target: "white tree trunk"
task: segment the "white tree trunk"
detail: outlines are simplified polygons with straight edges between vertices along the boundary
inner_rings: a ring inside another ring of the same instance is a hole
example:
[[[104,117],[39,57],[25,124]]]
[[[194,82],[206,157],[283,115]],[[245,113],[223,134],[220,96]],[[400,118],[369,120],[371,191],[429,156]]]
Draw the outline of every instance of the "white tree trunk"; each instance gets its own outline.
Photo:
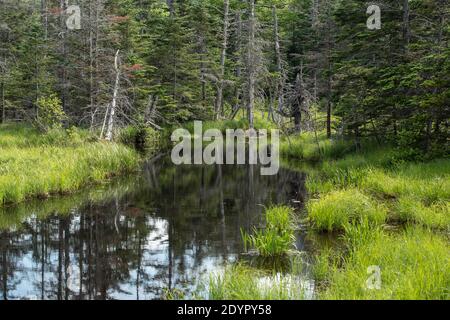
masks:
[[[119,87],[120,74],[119,61],[119,51],[121,50],[117,50],[115,57],[114,65],[116,73],[116,76],[114,88],[113,97],[110,110],[110,115],[109,117],[107,131],[105,139],[108,141],[111,141],[113,136],[114,123],[116,107],[117,103],[117,99]]]

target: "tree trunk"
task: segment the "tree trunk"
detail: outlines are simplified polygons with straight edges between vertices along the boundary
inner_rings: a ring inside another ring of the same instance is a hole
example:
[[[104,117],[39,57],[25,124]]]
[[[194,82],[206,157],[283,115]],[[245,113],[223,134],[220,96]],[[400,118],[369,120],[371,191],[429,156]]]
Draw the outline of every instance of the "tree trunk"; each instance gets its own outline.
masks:
[[[112,103],[111,104],[110,114],[108,122],[108,126],[105,140],[111,141],[113,136],[114,123],[115,115],[119,85],[120,78],[119,59],[119,51],[121,50],[117,50],[115,57],[114,65],[116,74]]]
[[[278,101],[278,110],[281,111],[284,103],[283,99],[284,81],[284,75],[283,75],[281,54],[278,25],[278,18],[275,4],[272,9],[274,28],[274,39],[276,59],[278,76],[278,80],[276,92],[276,96]]]
[[[89,99],[91,114],[91,118],[90,129],[92,130],[94,125],[96,104],[94,84],[94,73],[95,53],[94,32],[96,38],[97,34],[93,28],[93,24],[97,25],[97,17],[94,13],[94,6],[97,10],[97,5],[92,6],[92,2],[95,0],[90,0],[89,5],[89,16],[90,20],[89,29]]]
[[[225,70],[226,54],[228,38],[229,18],[229,0],[224,0],[224,13],[223,34],[223,38],[221,50],[220,63],[220,69],[217,90],[216,102],[215,111],[215,118],[218,119],[220,114],[224,111],[222,110],[223,98],[223,94],[224,82]]]
[[[332,71],[331,52],[332,48],[331,35],[332,30],[331,25],[331,17],[327,17],[327,27],[328,31],[327,42],[327,61],[328,65],[327,66],[328,70],[327,85],[327,124],[326,122],[327,130],[327,138],[331,140],[332,130],[331,124],[332,118]]]
[[[67,113],[67,91],[66,76],[67,78],[66,71],[67,56],[66,47],[66,34],[67,30],[66,23],[65,18],[66,20],[65,12],[67,8],[67,0],[60,0],[60,9],[63,14],[61,14],[60,24],[61,30],[61,39],[60,48],[62,59],[62,64],[60,74],[61,99],[63,111]]]
[[[240,10],[237,12],[236,19],[237,28],[236,35],[237,42],[236,47],[236,51],[240,54],[241,48],[242,22],[241,16],[242,14]],[[231,118],[232,119],[235,117],[241,106],[240,102],[240,97],[241,93],[239,85],[235,85],[235,103]],[[235,74],[237,79],[241,79],[241,67],[239,61],[239,57],[237,60],[236,66],[236,70]]]
[[[247,111],[249,124],[250,128],[254,128],[254,122],[253,115],[255,95],[255,68],[254,63],[255,40],[255,30],[256,26],[255,15],[255,0],[249,0],[250,9],[249,26],[249,40],[247,68],[248,68],[248,100]]]

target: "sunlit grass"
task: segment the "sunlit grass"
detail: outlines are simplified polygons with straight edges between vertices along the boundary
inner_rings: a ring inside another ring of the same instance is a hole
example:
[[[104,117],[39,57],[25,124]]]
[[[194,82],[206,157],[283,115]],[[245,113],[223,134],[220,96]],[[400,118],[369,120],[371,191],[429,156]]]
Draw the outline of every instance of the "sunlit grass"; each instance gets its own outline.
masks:
[[[311,200],[308,204],[308,210],[309,218],[315,230],[324,231],[330,231],[343,230],[348,224],[361,221],[363,219],[367,219],[371,224],[378,225],[382,224],[386,221],[387,213],[386,208],[374,200],[355,189],[335,191],[325,195],[320,200]]]
[[[415,198],[407,197],[401,197],[395,206],[395,210],[397,217],[400,221],[434,228],[441,229],[450,229],[450,202],[446,201],[442,201],[436,202],[428,206],[425,205],[420,201]]]
[[[353,151],[354,151],[355,146],[349,142],[344,140],[329,140],[324,133],[315,134],[311,132],[296,135],[292,135],[283,139],[280,148],[280,152],[283,157],[290,159],[294,159],[310,161],[318,161],[322,159],[337,159]]]
[[[222,274],[211,275],[209,283],[209,299],[216,300],[300,300],[305,298],[305,291],[300,281],[296,277],[287,275],[266,273],[258,269],[252,268],[241,264],[237,264],[232,266],[228,266]]]
[[[450,277],[450,252],[448,248],[448,241],[445,237],[417,227],[411,227],[398,233],[389,234],[378,229],[371,231],[366,239],[362,239],[360,235],[368,232],[366,226],[355,226],[365,230],[355,230],[346,235],[346,240],[349,245],[349,251],[342,257],[340,253],[334,254],[328,250],[323,251],[317,258],[315,267],[317,279],[323,283],[324,289],[319,292],[318,299],[449,299]],[[366,284],[371,274],[367,272],[370,266],[378,266],[381,271],[381,285],[379,289],[374,288],[370,289]],[[355,242],[355,237],[359,239]]]
[[[264,229],[254,229],[252,234],[241,233],[244,241],[245,247],[250,247],[256,249],[261,256],[277,256],[285,254],[291,249],[294,248],[295,238],[294,234],[293,211],[290,207],[282,206],[275,207],[272,207],[266,210],[265,216],[266,220],[266,225]]]
[[[0,204],[21,202],[27,198],[37,196],[46,197],[50,194],[72,192],[87,184],[101,181],[117,173],[133,170],[138,165],[139,157],[134,151],[124,146],[113,143],[90,142],[76,143],[65,145],[61,143],[47,143],[48,136],[42,136],[36,131],[19,126],[15,135],[10,133],[15,131],[10,126],[6,126],[6,134],[3,136],[3,125],[0,129]],[[65,132],[60,135],[65,136]],[[32,146],[33,142],[37,146]]]

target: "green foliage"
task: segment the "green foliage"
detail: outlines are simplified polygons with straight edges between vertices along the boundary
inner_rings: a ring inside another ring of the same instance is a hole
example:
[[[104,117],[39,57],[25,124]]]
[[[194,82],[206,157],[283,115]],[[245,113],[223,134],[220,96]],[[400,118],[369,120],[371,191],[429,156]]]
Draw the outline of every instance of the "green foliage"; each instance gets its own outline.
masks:
[[[362,223],[366,220],[373,225],[381,225],[386,221],[387,211],[383,206],[356,189],[349,189],[347,190],[335,191],[325,195],[321,199],[308,202],[308,213],[309,219],[316,230],[332,231],[337,230],[344,230],[349,224],[356,223]]]
[[[427,206],[415,198],[409,197],[401,197],[395,207],[395,211],[397,214],[400,221],[424,226],[434,228],[450,230],[450,201],[439,201]]]
[[[137,149],[142,150],[151,155],[159,151],[163,147],[162,134],[154,129],[149,127],[141,126],[128,126],[121,129],[118,135],[118,141],[123,144]]]
[[[251,268],[242,264],[238,264],[227,267],[222,274],[212,275],[209,282],[209,298],[215,300],[299,300],[304,298],[304,291],[298,279],[293,276],[283,275],[273,275],[265,273],[259,269]]]
[[[54,94],[47,97],[42,97],[38,99],[36,103],[38,107],[39,111],[38,116],[38,123],[44,130],[48,131],[54,129],[60,129],[62,126],[62,122],[67,119],[67,117],[62,109],[61,100]]]
[[[254,227],[253,234],[249,235],[242,231],[242,236],[244,241],[245,247],[252,247],[256,249],[261,256],[269,257],[270,256],[277,256],[286,254],[290,249],[294,247],[295,239],[293,221],[293,212],[292,208],[281,206],[268,208],[265,213],[266,221],[266,227],[260,231]]]
[[[337,257],[330,259],[330,251],[324,251],[321,256],[317,258],[317,274],[325,287],[319,292],[318,299],[344,299],[357,300],[366,299],[370,300],[377,299],[427,299],[449,299],[450,273],[449,263],[450,255],[448,248],[448,240],[443,236],[415,227],[396,234],[389,234],[379,231],[373,231],[365,241],[347,242],[351,249],[345,258],[337,258],[343,262],[342,266],[335,263]],[[381,271],[381,288],[377,290],[371,290],[365,285],[369,277],[368,269],[371,266],[379,266]],[[359,226],[362,230],[354,230],[353,237],[360,237],[360,235],[368,232],[366,226]]]
[[[19,126],[12,139],[10,135],[3,135],[3,126],[0,126],[0,205],[21,202],[27,198],[37,196],[46,197],[50,194],[72,192],[87,184],[103,181],[111,176],[122,172],[134,170],[140,161],[136,153],[122,145],[114,144],[84,142],[79,144],[74,144],[72,140],[68,143],[59,143],[64,139],[68,138],[67,132],[60,130],[55,130],[43,135],[35,131],[29,130]],[[6,126],[6,132],[15,132],[12,126]],[[20,132],[28,135],[20,137]],[[81,139],[79,135],[75,139]],[[72,139],[74,134],[72,129]]]

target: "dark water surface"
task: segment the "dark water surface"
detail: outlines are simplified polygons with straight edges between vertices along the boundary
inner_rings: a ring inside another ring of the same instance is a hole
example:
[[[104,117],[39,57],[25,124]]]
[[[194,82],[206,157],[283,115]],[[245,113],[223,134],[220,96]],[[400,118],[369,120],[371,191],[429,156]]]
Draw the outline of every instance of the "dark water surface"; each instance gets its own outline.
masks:
[[[162,299],[168,290],[175,290],[190,298],[200,282],[208,278],[209,273],[221,270],[225,263],[235,261],[243,251],[241,228],[249,230],[262,222],[263,205],[274,203],[302,203],[305,194],[303,174],[281,169],[277,176],[261,176],[257,166],[175,166],[163,159],[147,163],[141,172],[68,196],[46,200],[35,200],[17,206],[0,209],[0,299]],[[299,236],[297,246],[299,250],[304,250],[304,240]]]

